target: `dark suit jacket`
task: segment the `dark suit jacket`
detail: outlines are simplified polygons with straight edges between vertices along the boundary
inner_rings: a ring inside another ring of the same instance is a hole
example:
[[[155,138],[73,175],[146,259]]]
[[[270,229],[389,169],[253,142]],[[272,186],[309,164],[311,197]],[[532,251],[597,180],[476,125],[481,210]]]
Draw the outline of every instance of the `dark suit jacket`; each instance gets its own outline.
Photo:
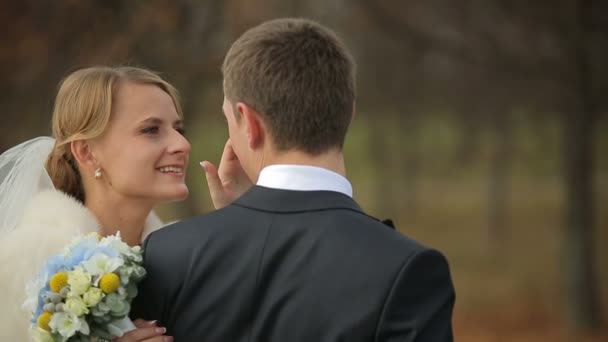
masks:
[[[410,239],[363,213],[359,206],[348,196],[333,191],[293,191],[272,189],[256,186],[230,206],[203,216],[193,218],[154,232],[146,239],[144,261],[148,274],[140,286],[140,293],[133,303],[132,317],[158,320],[178,342],[192,341],[219,342],[247,342],[428,341],[435,342],[452,341],[451,317],[455,296],[448,265],[443,255]]]

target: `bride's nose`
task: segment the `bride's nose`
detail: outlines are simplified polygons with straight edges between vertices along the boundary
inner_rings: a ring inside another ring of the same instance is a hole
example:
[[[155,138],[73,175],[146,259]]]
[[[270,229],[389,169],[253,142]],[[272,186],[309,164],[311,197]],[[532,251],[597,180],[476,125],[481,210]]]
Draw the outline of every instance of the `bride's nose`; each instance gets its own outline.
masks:
[[[168,152],[173,153],[180,153],[189,154],[191,149],[191,145],[185,137],[185,136],[177,131],[173,131],[173,132],[170,138],[170,143],[168,148]]]

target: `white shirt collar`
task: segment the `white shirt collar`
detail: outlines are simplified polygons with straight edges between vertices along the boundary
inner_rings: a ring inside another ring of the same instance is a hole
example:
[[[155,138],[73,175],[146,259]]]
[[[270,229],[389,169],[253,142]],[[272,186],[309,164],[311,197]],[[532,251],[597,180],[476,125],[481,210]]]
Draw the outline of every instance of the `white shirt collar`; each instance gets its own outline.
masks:
[[[323,168],[305,165],[271,165],[264,168],[259,174],[257,185],[270,188],[301,191],[315,191],[322,190],[339,192],[351,197],[353,196],[352,186],[346,178],[339,174]]]

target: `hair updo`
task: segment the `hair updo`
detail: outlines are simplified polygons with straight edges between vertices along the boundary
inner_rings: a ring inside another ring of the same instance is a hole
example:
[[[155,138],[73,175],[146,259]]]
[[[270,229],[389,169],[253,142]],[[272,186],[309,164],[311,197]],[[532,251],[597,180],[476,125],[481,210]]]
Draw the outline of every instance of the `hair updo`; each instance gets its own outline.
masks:
[[[181,118],[182,112],[177,90],[158,75],[151,71],[145,69],[133,67],[114,67],[98,66],[78,70],[70,74],[61,81],[54,105],[52,121],[52,134],[56,141],[53,149],[46,163],[47,171],[56,189],[60,190],[84,203],[85,197],[81,176],[78,166],[71,152],[71,142],[79,140],[92,139],[101,135],[105,130],[110,120],[113,100],[113,96],[120,82],[129,82],[156,85],[171,97],[178,113]]]

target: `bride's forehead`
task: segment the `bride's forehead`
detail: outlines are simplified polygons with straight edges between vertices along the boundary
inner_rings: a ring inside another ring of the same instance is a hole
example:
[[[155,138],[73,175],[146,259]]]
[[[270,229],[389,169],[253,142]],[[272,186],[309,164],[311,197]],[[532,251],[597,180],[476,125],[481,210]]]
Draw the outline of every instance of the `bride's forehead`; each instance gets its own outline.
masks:
[[[113,99],[111,120],[124,121],[137,121],[145,119],[149,117],[155,117],[163,120],[174,121],[179,119],[173,100],[169,94],[156,85],[131,83],[125,83],[117,88]]]
[[[115,90],[113,96],[113,105],[120,106],[143,106],[166,105],[174,106],[171,96],[157,85],[128,82],[122,82]]]

